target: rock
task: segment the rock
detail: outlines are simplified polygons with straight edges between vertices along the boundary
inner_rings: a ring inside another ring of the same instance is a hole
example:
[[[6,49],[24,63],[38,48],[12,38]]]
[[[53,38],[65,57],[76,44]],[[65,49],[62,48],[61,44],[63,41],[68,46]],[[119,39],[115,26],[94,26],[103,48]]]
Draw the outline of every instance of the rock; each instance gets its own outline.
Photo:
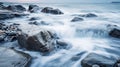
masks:
[[[55,14],[56,15],[63,14],[63,12],[62,12],[58,9],[54,9],[50,7],[46,7],[42,9],[41,12],[46,13]]]
[[[0,47],[0,67],[28,67],[30,62],[31,62],[31,56],[25,53],[12,49],[11,49]]]
[[[20,17],[28,15],[28,14],[21,13],[9,12],[0,12],[0,20],[11,19],[11,18]]]
[[[44,52],[49,52],[53,50],[54,50],[56,42],[55,44],[55,38],[53,38],[54,34],[51,32],[47,30],[41,30],[38,34],[32,35],[31,36],[26,34],[23,34],[18,37],[18,42],[20,45],[20,46],[25,48],[29,50],[37,51]]]
[[[113,29],[109,32],[109,35],[116,38],[120,38],[120,30],[115,28]]]
[[[98,16],[92,13],[89,13],[84,15],[80,15],[78,16],[84,17],[88,17],[88,18],[92,17],[96,17]]]
[[[75,17],[70,21],[73,22],[83,21],[84,19],[80,17]]]
[[[29,5],[28,11],[32,12],[30,13],[35,13],[39,11],[40,9],[40,7],[36,5]]]
[[[118,67],[117,64],[118,66],[118,62],[116,61],[120,60],[115,58],[117,57],[110,56],[112,57],[108,57],[94,53],[90,53],[87,57],[84,58],[81,62],[82,67]]]
[[[14,12],[22,12],[26,11],[26,8],[22,7],[24,6],[18,5],[10,5],[5,9],[10,10]]]

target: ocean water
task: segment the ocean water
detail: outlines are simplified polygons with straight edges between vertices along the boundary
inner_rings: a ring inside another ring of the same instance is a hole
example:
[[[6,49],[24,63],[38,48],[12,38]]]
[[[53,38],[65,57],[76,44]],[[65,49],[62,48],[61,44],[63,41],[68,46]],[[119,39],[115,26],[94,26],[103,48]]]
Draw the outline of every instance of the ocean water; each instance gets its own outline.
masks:
[[[27,53],[28,53],[34,58],[32,62],[31,67],[81,67],[81,60],[85,57],[90,53],[95,53],[107,56],[107,57],[111,57],[113,56],[117,58],[119,57],[120,53],[119,48],[120,50],[120,39],[114,38],[109,36],[108,33],[111,29],[111,26],[118,25],[116,26],[120,27],[120,4],[101,3],[92,4],[88,3],[87,4],[79,3],[68,3],[60,4],[52,3],[54,4],[44,3],[41,3],[36,5],[38,5],[41,7],[52,7],[57,8],[64,12],[64,14],[62,15],[54,15],[41,13],[34,13],[30,14],[29,18],[32,17],[38,17],[41,19],[36,21],[39,21],[37,22],[44,21],[50,25],[38,25],[40,26],[33,25],[29,25],[28,17],[21,18],[17,18],[10,20],[6,20],[6,22],[19,23],[20,25],[21,23],[20,28],[22,28],[24,32],[33,34],[39,32],[39,29],[44,28],[52,30],[54,30],[61,38],[62,39],[66,41],[72,45],[72,48],[68,49],[64,49],[57,51],[53,54],[48,56],[42,56],[39,52],[27,51],[23,51]],[[98,15],[98,17],[92,18],[84,18],[83,17],[84,21],[78,22],[71,22],[72,19],[76,16],[80,14],[86,14],[89,13],[93,13],[97,15]],[[80,58],[77,60],[72,60],[73,57],[78,54],[80,54]],[[28,7],[28,5],[24,4],[23,4],[27,9]],[[28,13],[27,11],[26,13]]]

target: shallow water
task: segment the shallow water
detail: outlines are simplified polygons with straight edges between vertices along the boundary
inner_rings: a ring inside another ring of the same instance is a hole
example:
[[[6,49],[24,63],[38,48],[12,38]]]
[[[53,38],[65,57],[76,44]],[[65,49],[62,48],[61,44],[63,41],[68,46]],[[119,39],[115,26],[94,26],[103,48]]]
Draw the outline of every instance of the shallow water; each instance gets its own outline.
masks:
[[[110,31],[110,28],[106,26],[110,24],[113,25],[115,25],[120,26],[120,4],[40,4],[38,5],[42,7],[49,6],[60,9],[66,14],[62,15],[55,15],[39,13],[32,14],[31,13],[29,17],[20,18],[16,18],[11,20],[6,20],[6,22],[17,23],[21,24],[20,27],[21,28],[22,28],[24,32],[33,34],[39,32],[40,29],[43,28],[54,30],[62,39],[66,41],[72,45],[72,48],[67,50],[65,49],[60,50],[49,56],[42,56],[39,52],[25,51],[23,52],[29,53],[34,59],[32,62],[31,67],[81,67],[80,61],[88,54],[92,52],[104,55],[109,57],[113,56],[117,58],[119,57],[120,53],[119,51],[120,47],[120,40],[112,37],[108,36],[108,32]],[[84,18],[84,21],[80,22],[69,22],[78,14],[84,14],[86,13],[94,13],[99,16],[95,18]],[[28,19],[31,17],[38,17],[41,19],[36,21],[39,21],[37,22],[44,21],[50,25],[41,25],[37,26],[35,25],[31,25],[27,24],[29,23]],[[78,59],[76,59],[72,58],[76,55],[80,55]],[[28,5],[23,5],[27,8]],[[7,44],[3,46],[10,45],[8,44]]]

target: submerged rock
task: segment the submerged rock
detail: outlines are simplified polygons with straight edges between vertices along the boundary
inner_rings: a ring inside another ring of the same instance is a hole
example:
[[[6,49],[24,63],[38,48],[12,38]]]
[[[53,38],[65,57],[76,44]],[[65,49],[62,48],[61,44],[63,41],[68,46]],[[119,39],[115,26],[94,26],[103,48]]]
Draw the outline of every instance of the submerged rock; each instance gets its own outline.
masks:
[[[84,58],[81,62],[82,67],[120,67],[116,65],[120,64],[118,62],[119,59],[116,59],[116,57],[108,57],[94,53],[90,53],[87,57]]]
[[[11,49],[0,47],[0,67],[28,67],[31,60],[31,56],[25,53],[12,49]]]
[[[0,20],[11,19],[12,18],[24,16],[29,15],[27,14],[14,12],[0,12]]]
[[[54,9],[50,7],[47,7],[43,8],[41,12],[46,13],[55,14],[56,15],[61,14],[65,14],[63,12],[58,9]]]
[[[80,17],[75,17],[70,21],[73,22],[83,21],[84,19]]]
[[[115,28],[113,29],[109,32],[109,35],[116,38],[120,38],[120,30]]]
[[[32,13],[35,13],[39,11],[40,9],[40,7],[36,5],[29,5],[28,11]]]
[[[22,5],[10,5],[5,9],[10,10],[14,12],[22,12],[26,11],[26,7],[25,9]]]
[[[87,13],[89,14],[80,15],[78,16],[85,17],[89,17],[87,18],[93,17],[97,17],[97,15],[92,13]]]

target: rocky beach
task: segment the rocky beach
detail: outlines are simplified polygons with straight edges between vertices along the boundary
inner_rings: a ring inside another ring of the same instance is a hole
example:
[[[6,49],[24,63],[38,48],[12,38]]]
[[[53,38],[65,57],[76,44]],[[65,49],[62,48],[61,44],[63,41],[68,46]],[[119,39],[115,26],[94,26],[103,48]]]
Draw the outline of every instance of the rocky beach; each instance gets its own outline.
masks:
[[[120,4],[102,4],[104,3],[98,4],[71,4],[73,5],[65,4],[46,4],[40,3],[42,4],[36,3],[37,4],[29,3],[12,3],[0,2],[0,67],[120,67],[120,50],[119,52],[120,46]]]

